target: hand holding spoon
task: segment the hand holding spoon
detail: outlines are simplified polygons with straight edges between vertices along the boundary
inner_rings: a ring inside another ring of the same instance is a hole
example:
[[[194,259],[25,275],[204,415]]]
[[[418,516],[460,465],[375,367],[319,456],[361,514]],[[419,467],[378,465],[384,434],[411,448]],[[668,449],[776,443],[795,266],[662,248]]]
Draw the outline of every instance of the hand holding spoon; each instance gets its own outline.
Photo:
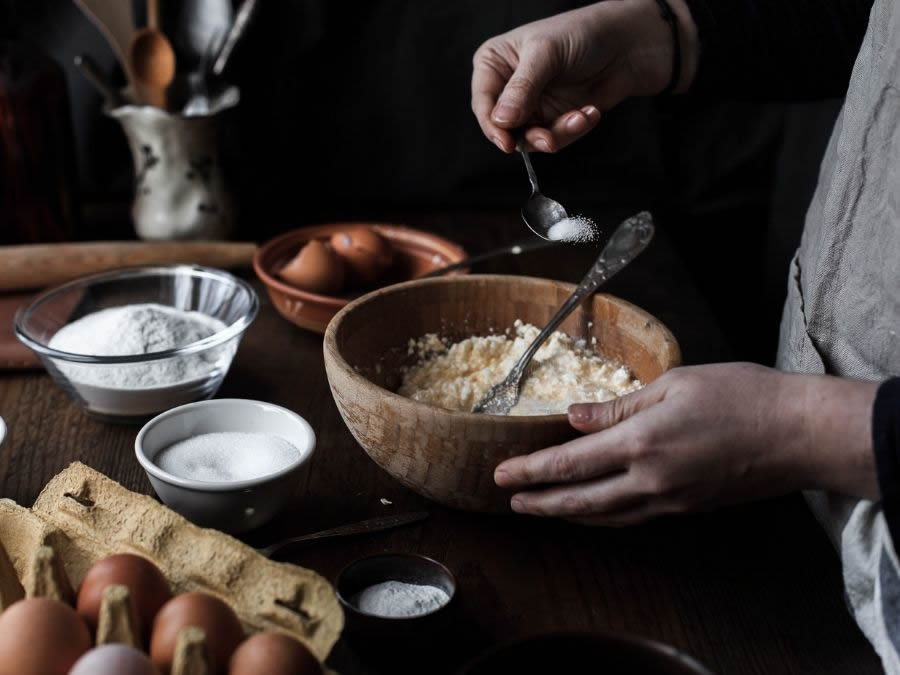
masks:
[[[628,264],[646,248],[652,238],[654,231],[652,216],[647,212],[642,212],[625,221],[615,230],[592,267],[572,294],[529,346],[504,380],[491,388],[475,407],[473,412],[500,415],[505,415],[518,403],[521,383],[527,367],[540,347],[573,310],[610,278]]]

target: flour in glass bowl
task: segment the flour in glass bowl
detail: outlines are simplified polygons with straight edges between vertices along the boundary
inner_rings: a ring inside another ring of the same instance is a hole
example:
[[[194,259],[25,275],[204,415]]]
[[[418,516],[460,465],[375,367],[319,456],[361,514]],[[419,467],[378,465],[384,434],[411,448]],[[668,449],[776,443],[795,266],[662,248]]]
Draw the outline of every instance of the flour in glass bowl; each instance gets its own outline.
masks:
[[[539,333],[538,327],[517,320],[506,334],[470,337],[454,344],[448,344],[435,334],[428,334],[417,340],[410,340],[407,353],[418,358],[416,363],[405,370],[399,393],[412,399],[456,411],[471,411],[495,383],[500,383]],[[592,352],[584,342],[557,331],[550,336],[535,355],[532,367],[522,387],[519,403],[510,410],[510,416],[564,414],[571,403],[607,401],[637,390],[642,386],[627,367],[613,363]]]
[[[103,310],[86,315],[60,329],[48,343],[52,349],[81,355],[100,356],[128,356],[149,354],[183,347],[215,334],[226,327],[222,321],[199,312],[182,310],[157,304],[148,303],[126,305]],[[57,362],[57,367],[71,379],[78,383],[116,389],[138,389],[171,385],[204,377],[215,365],[207,354],[197,353],[147,363],[111,365],[62,363]]]

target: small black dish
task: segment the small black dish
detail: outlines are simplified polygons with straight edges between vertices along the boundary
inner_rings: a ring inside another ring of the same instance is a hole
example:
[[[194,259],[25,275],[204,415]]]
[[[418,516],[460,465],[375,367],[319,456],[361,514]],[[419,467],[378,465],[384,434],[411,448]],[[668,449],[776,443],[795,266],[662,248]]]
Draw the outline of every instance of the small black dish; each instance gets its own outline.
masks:
[[[465,665],[456,675],[483,675],[509,672],[522,674],[556,672],[601,672],[605,675],[714,675],[711,671],[691,657],[670,646],[641,637],[623,634],[575,632],[557,632],[538,635],[509,642],[492,649]]]
[[[449,629],[454,619],[458,591],[456,577],[446,566],[430,558],[414,554],[379,554],[357,560],[346,566],[338,575],[335,582],[337,597],[345,613],[345,636],[352,651],[376,672],[394,673],[420,672],[422,660],[442,662],[453,647]],[[447,602],[431,612],[410,617],[386,617],[363,612],[353,603],[356,596],[367,587],[387,581],[397,581],[406,583],[435,586],[445,591],[450,598]]]
[[[456,578],[446,566],[430,558],[415,554],[379,554],[357,560],[347,566],[338,574],[335,585],[338,599],[346,614],[348,631],[364,630],[368,632],[388,632],[393,634],[413,630],[439,622],[453,604],[457,589]],[[448,602],[429,613],[408,617],[386,617],[363,612],[353,602],[354,598],[367,587],[387,581],[396,581],[405,583],[435,586],[445,591],[449,597]]]

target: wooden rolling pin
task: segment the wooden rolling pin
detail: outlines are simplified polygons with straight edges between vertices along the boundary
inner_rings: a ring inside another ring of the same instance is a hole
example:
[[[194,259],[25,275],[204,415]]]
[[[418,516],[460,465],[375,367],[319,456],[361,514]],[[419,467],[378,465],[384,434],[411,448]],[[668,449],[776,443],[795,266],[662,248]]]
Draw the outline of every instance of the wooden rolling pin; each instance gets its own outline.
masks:
[[[245,267],[250,265],[257,247],[252,243],[205,241],[174,241],[170,242],[100,242],[53,244],[35,244],[0,247],[0,291],[35,289],[54,285],[89,274],[126,266],[183,263],[190,263],[223,268]]]

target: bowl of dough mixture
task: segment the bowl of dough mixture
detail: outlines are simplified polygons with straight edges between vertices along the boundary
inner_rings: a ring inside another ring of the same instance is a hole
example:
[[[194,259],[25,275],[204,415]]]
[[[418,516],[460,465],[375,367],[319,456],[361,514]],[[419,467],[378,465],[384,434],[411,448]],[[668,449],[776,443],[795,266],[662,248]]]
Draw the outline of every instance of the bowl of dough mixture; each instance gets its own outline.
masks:
[[[523,351],[573,291],[574,285],[545,279],[496,275],[467,276],[416,280],[375,291],[347,305],[329,324],[324,345],[326,372],[337,407],[353,436],[376,463],[413,491],[450,506],[477,511],[509,511],[509,494],[493,484],[493,468],[508,458],[565,442],[577,436],[565,413],[570,403],[609,400],[636,390],[680,363],[680,351],[674,336],[658,319],[624,300],[599,292],[572,313],[535,356],[517,406],[506,416],[475,414],[470,410],[493,385],[503,379]]]
[[[125,268],[81,278],[43,293],[17,315],[15,325],[16,337],[36,353],[56,383],[88,412],[110,421],[139,421],[178,405],[214,396],[230,366],[244,332],[256,316],[259,304],[257,295],[247,283],[221,270],[189,265]]]

